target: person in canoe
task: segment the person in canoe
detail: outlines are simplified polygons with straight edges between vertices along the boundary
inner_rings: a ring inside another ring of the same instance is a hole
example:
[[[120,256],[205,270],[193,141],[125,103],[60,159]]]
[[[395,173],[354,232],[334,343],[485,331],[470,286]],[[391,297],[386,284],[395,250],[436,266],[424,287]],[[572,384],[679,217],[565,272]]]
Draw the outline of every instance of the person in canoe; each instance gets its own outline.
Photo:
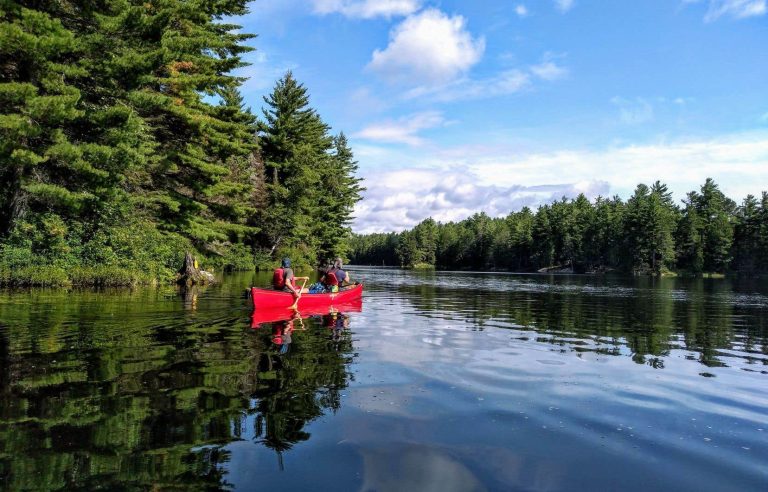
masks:
[[[291,293],[294,297],[294,299],[298,299],[302,293],[308,292],[308,289],[301,289],[296,286],[296,280],[309,280],[309,277],[295,277],[294,273],[291,267],[291,260],[288,258],[284,258],[281,263],[281,267],[274,270],[273,275],[273,289]]]
[[[343,269],[343,262],[341,258],[336,258],[333,264],[332,270],[338,282],[339,289],[352,284],[349,273]]]
[[[333,293],[338,292],[340,284],[333,264],[329,264],[320,279],[320,283],[324,286],[325,292]]]

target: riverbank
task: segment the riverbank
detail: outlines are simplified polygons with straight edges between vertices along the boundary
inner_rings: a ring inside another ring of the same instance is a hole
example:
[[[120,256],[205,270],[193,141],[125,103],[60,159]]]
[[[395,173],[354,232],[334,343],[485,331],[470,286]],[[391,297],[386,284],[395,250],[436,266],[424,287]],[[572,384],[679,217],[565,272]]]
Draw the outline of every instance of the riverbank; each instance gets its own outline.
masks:
[[[684,270],[676,271],[665,270],[658,274],[643,272],[630,273],[614,269],[606,269],[581,272],[575,272],[569,267],[554,266],[533,271],[526,270],[520,271],[497,268],[476,269],[472,268],[446,268],[424,263],[409,266],[390,266],[355,264],[347,265],[351,267],[357,267],[430,271],[449,272],[468,272],[501,273],[532,275],[540,274],[545,275],[582,275],[595,276],[612,275],[626,277],[651,277],[674,278],[678,277],[689,278],[700,278],[721,279],[746,275],[763,277],[763,275],[737,271],[724,273],[714,272],[692,273]]]
[[[10,265],[0,259],[0,288],[21,288],[38,287],[69,288],[73,287],[80,288],[127,287],[169,285],[176,283],[178,267],[174,268],[158,263],[147,263],[141,264],[125,262],[121,265],[86,265],[78,264],[65,266],[51,264],[29,265]],[[266,262],[254,263],[254,259],[244,257],[235,262],[230,259],[205,259],[200,262],[201,268],[210,272],[222,271],[231,272],[270,272],[278,265],[274,262]],[[294,269],[298,273],[311,273],[315,269],[306,265],[299,265]],[[178,265],[182,264],[183,256],[179,260]]]
[[[129,287],[141,285],[155,285],[172,282],[173,277],[172,272],[150,272],[142,270],[109,266],[79,266],[68,268],[51,265],[37,265],[12,270],[0,268],[0,287]]]

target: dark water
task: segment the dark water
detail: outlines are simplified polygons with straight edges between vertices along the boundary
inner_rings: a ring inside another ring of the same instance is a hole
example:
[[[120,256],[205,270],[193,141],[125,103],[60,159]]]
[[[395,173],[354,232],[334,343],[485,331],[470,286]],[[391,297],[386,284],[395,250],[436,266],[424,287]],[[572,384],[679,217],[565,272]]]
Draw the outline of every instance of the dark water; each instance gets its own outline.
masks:
[[[367,284],[362,311],[251,327],[248,301],[240,297],[246,285],[268,283],[268,276],[230,275],[222,285],[182,295],[172,289],[99,292],[41,291],[0,293],[0,490],[138,489],[341,490],[697,490],[768,490],[768,285],[754,281],[620,279],[413,272],[359,269],[352,273]]]

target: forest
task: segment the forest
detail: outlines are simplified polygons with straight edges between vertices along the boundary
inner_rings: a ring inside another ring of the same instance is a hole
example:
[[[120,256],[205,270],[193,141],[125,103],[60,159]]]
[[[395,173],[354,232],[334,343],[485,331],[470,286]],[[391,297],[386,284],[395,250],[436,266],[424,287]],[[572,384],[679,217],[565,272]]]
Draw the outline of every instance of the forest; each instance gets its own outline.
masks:
[[[423,268],[493,270],[524,272],[551,271],[588,273],[613,271],[634,274],[665,275],[680,273],[689,275],[739,273],[768,273],[768,192],[763,192],[760,199],[750,195],[739,204],[724,195],[714,180],[708,178],[699,190],[688,193],[681,206],[676,204],[667,186],[657,181],[650,186],[640,183],[626,202],[617,197],[589,200],[583,194],[574,199],[565,198],[539,207],[534,211],[527,207],[499,219],[480,213],[459,222],[439,223],[430,218],[403,232],[356,235],[352,242],[351,261],[357,264],[398,266]]]
[[[242,55],[253,49],[246,44],[252,37],[224,19],[247,14],[246,0],[161,0],[142,2],[123,0],[73,0],[64,2],[10,1],[0,2],[0,285],[124,285],[169,281],[187,251],[193,252],[208,269],[248,269],[271,265],[276,257],[291,256],[297,265],[311,265],[348,251],[352,210],[362,190],[356,163],[344,133],[334,134],[310,103],[308,89],[289,72],[277,81],[260,114],[252,114],[239,92],[244,80],[231,73],[244,65]]]

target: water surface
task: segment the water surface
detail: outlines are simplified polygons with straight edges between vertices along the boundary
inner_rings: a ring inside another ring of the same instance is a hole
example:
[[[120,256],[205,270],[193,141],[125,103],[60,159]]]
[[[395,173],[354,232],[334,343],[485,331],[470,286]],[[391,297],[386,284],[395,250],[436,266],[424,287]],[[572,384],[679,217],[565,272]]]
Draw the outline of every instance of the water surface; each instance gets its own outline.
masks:
[[[268,275],[229,275],[221,285],[182,294],[171,288],[95,292],[46,290],[0,292],[0,490],[124,489],[351,490],[766,490],[768,475],[768,285],[757,281],[662,279],[421,272],[381,269],[352,269],[352,274],[367,285],[362,310],[251,326],[251,309],[242,295],[246,286],[269,284]]]

